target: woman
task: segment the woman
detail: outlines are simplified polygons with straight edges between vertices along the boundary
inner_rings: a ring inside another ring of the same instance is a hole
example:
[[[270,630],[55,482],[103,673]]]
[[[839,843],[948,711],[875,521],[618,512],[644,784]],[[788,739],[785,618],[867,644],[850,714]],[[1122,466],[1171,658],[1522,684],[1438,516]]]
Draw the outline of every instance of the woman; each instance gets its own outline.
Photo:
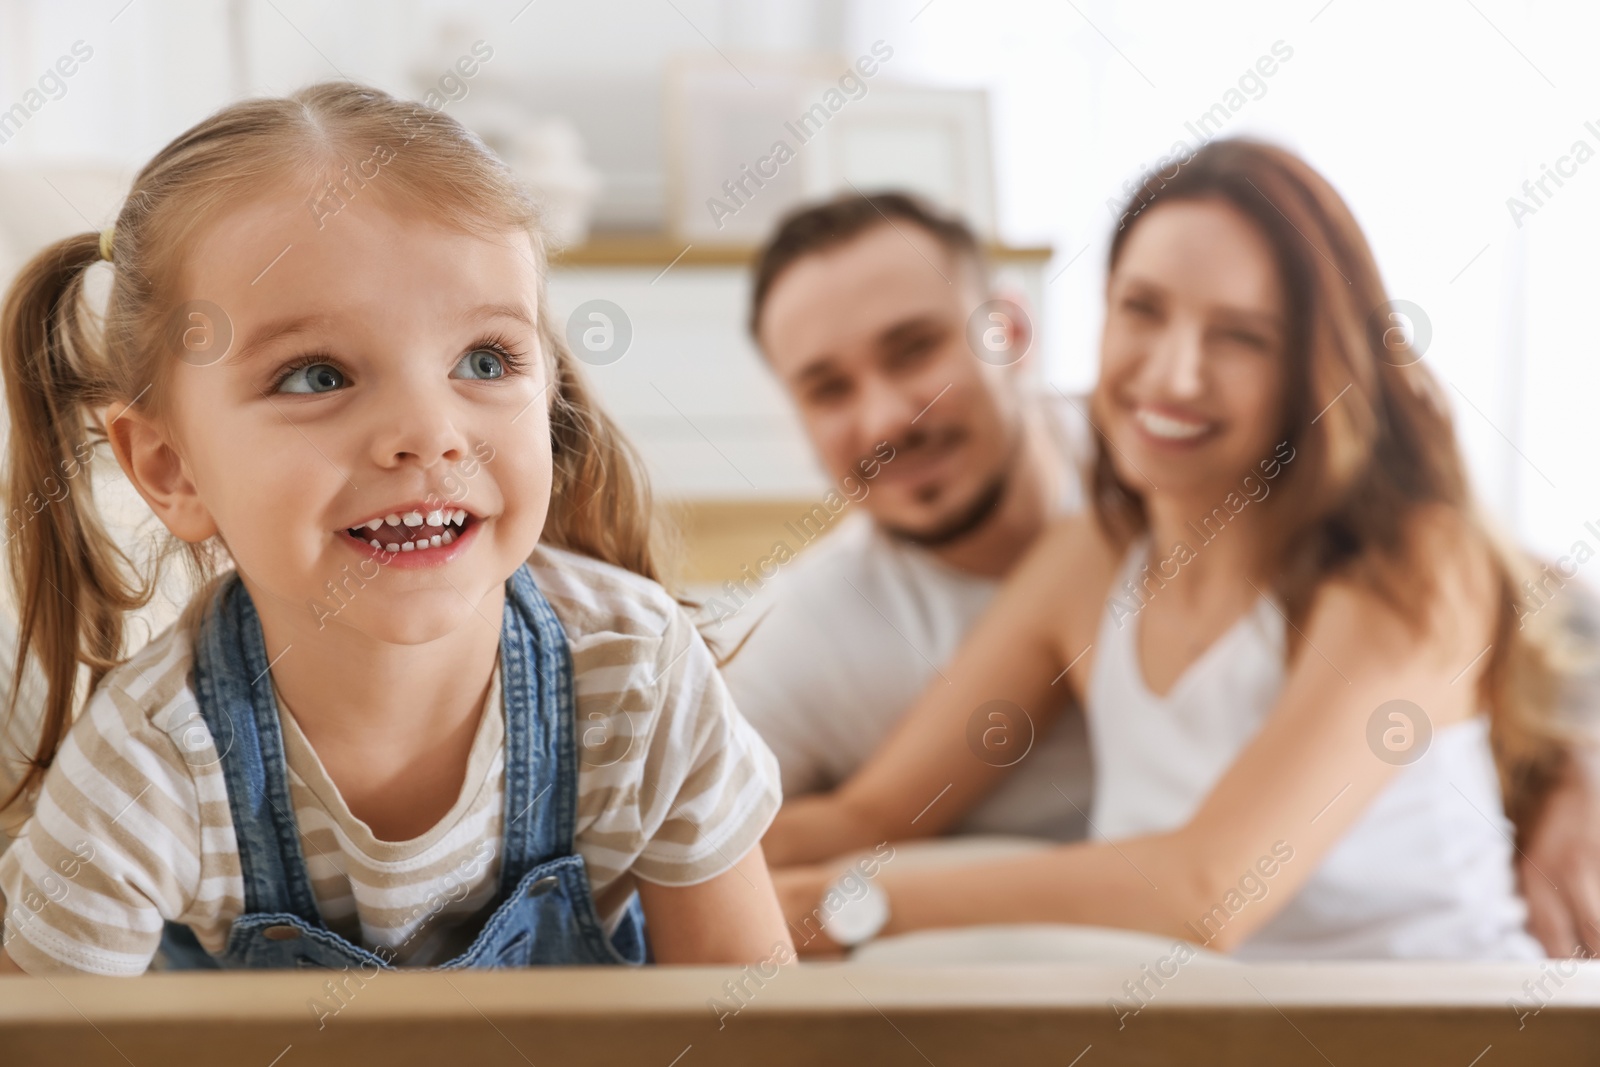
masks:
[[[781,876],[786,913],[812,953],[877,934],[1002,921],[1082,923],[1144,930],[1258,958],[1404,957],[1525,958],[1543,954],[1524,928],[1495,756],[1509,779],[1538,782],[1552,773],[1559,747],[1546,711],[1550,666],[1515,617],[1516,564],[1478,520],[1438,384],[1391,326],[1377,268],[1359,227],[1332,187],[1301,160],[1272,146],[1234,140],[1205,146],[1173,176],[1148,179],[1111,243],[1101,374],[1091,405],[1099,439],[1091,514],[1062,522],[1017,569],[961,652],[874,757],[836,792],[786,805],[764,841],[773,864],[812,864]],[[1065,701],[1067,690],[1086,707],[1097,765],[1093,840],[999,862],[927,874],[882,863],[872,894],[877,916],[843,900],[865,885],[858,877],[830,890],[839,865],[815,862],[891,840],[937,834],[1005,773],[976,756],[994,709],[1020,708],[1042,732]]]

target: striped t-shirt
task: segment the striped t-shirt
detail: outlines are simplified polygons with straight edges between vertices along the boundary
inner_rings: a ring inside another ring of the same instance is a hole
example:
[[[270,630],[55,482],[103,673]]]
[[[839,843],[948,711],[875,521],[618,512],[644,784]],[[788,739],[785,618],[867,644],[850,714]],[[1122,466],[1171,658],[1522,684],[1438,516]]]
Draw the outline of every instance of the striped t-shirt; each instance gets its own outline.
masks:
[[[19,839],[0,859],[0,893],[5,894],[5,950],[26,971],[134,975],[151,966],[166,919],[190,926],[206,950],[220,954],[244,905],[238,847],[217,750],[194,701],[190,636],[176,625],[107,677],[67,736]],[[575,849],[584,859],[600,916],[613,930],[639,878],[661,885],[693,885],[728,870],[758,842],[780,803],[775,759],[733,706],[709,652],[682,609],[658,586],[629,572],[568,552],[541,547],[529,561],[535,581],[563,625],[572,652],[579,761]],[[291,797],[318,906],[330,929],[400,964],[427,965],[453,958],[476,936],[497,891],[504,802],[504,724],[497,669],[471,751],[465,781],[451,811],[423,836],[400,842],[381,841],[349,809],[292,715],[280,702]]]

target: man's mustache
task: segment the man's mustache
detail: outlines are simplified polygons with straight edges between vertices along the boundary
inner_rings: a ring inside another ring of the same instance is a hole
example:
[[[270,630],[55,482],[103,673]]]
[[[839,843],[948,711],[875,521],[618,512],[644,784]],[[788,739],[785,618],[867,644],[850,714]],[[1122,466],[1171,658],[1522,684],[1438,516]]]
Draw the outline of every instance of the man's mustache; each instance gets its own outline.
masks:
[[[958,426],[915,426],[898,437],[886,439],[897,458],[914,457],[922,453],[943,449],[966,438],[966,430]]]

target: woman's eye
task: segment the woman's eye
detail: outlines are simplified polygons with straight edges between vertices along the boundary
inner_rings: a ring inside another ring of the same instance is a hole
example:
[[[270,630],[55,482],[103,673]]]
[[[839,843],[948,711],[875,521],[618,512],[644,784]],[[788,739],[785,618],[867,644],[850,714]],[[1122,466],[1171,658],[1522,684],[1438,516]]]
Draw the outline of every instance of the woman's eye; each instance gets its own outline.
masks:
[[[333,365],[325,363],[317,363],[292,370],[282,381],[279,386],[279,392],[308,394],[329,392],[340,388],[345,385],[345,375]]]
[[[483,380],[491,380],[505,377],[506,367],[501,357],[493,350],[481,348],[467,353],[461,358],[450,377]]]
[[[1241,330],[1229,330],[1222,333],[1223,339],[1232,343],[1251,348],[1264,351],[1269,349],[1270,345],[1267,339],[1259,334],[1253,332]]]

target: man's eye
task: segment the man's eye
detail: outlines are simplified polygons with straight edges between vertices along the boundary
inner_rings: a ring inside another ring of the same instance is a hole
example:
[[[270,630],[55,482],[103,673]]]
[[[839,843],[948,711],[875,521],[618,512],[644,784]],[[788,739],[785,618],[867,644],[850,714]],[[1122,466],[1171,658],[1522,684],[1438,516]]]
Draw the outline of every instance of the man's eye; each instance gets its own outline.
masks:
[[[343,387],[346,383],[345,377],[339,369],[328,363],[315,363],[291,371],[279,384],[279,392],[308,394],[329,392]]]
[[[913,365],[923,360],[934,352],[936,345],[936,340],[931,337],[918,337],[909,340],[895,352],[891,362],[900,366]]]
[[[452,372],[450,377],[481,380],[491,380],[505,377],[506,367],[502,357],[491,349],[479,348],[465,354],[458,363]]]
[[[814,403],[828,403],[842,399],[848,393],[849,388],[844,382],[832,381],[819,384],[808,391],[808,399]]]

